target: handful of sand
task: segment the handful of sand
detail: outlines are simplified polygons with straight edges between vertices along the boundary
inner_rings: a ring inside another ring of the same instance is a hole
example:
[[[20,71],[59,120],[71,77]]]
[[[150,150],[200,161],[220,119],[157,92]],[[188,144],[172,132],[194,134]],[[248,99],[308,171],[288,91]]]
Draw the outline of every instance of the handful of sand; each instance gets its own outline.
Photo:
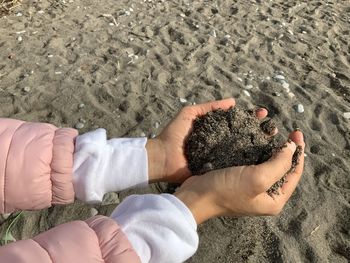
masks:
[[[284,141],[282,135],[270,136],[274,130],[276,126],[271,119],[267,119],[261,122],[255,117],[254,111],[241,109],[235,107],[228,110],[229,111],[218,110],[210,112],[203,116],[197,118],[194,122],[193,130],[188,139],[186,145],[186,155],[188,162],[189,168],[193,174],[198,175],[205,173],[209,171],[233,166],[254,165],[260,164],[268,160],[277,152],[284,147]],[[291,169],[277,182],[268,190],[269,195],[278,194],[278,190],[285,181],[286,175],[295,169],[298,162],[299,157],[301,153],[301,147],[298,147],[293,156]]]

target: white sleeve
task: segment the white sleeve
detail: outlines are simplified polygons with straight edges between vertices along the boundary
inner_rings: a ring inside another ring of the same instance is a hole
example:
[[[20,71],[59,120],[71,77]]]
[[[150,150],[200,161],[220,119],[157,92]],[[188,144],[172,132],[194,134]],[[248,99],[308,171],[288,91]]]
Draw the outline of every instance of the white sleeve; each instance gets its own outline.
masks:
[[[148,165],[147,152],[145,146],[148,138],[122,138],[107,140],[106,129],[98,129],[76,137],[73,170],[73,183],[76,196],[80,200],[91,203],[101,202],[105,193],[113,191],[119,191],[133,187],[140,187],[147,186],[148,182]]]
[[[167,194],[153,195],[155,194],[148,194],[144,195],[133,195],[126,198],[114,211],[111,216],[116,221],[128,238],[143,263],[182,263],[196,252],[198,245],[197,225],[192,214],[185,204],[173,195]]]

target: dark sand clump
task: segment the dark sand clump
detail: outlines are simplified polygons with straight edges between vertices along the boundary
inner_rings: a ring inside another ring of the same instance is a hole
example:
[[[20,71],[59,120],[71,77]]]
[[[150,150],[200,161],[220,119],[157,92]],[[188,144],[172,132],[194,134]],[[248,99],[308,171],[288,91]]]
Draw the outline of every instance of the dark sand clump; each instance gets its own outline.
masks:
[[[228,111],[216,110],[198,118],[194,122],[194,128],[188,139],[186,146],[186,154],[191,172],[197,175],[205,173],[209,171],[233,166],[252,165],[263,163],[269,159],[284,146],[283,139],[279,136],[268,136],[268,134],[272,134],[276,126],[270,118],[261,122],[255,117],[254,111],[235,108],[230,108]],[[278,194],[278,189],[285,181],[285,175],[281,180],[275,183],[268,191],[269,194]],[[289,172],[293,170],[297,164],[301,150],[299,146],[293,157],[292,166]]]

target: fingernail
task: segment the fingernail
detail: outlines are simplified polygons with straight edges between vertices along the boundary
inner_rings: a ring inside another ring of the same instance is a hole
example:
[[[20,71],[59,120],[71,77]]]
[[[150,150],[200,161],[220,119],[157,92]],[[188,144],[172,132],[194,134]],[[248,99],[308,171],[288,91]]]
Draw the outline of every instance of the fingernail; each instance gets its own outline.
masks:
[[[299,131],[301,133],[301,137],[303,143],[304,141],[304,135],[300,128],[296,128],[295,131]]]

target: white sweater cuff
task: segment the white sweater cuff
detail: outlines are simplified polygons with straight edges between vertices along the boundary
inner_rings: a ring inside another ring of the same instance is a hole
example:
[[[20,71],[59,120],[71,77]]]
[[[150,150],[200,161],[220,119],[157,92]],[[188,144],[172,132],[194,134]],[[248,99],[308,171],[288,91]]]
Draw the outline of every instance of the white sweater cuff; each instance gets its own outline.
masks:
[[[98,129],[76,137],[73,171],[73,181],[75,193],[77,198],[83,201],[91,203],[101,202],[105,193],[113,191],[119,191],[133,187],[140,187],[147,186],[148,182],[148,167],[147,152],[145,146],[148,138],[122,138],[107,140],[106,129]]]
[[[145,195],[133,195],[126,198],[114,211],[111,216],[119,225],[128,238],[143,263],[178,263],[183,262],[194,254],[197,249],[198,245],[197,225],[190,210],[179,199],[172,195],[168,194],[155,195],[153,194]]]

